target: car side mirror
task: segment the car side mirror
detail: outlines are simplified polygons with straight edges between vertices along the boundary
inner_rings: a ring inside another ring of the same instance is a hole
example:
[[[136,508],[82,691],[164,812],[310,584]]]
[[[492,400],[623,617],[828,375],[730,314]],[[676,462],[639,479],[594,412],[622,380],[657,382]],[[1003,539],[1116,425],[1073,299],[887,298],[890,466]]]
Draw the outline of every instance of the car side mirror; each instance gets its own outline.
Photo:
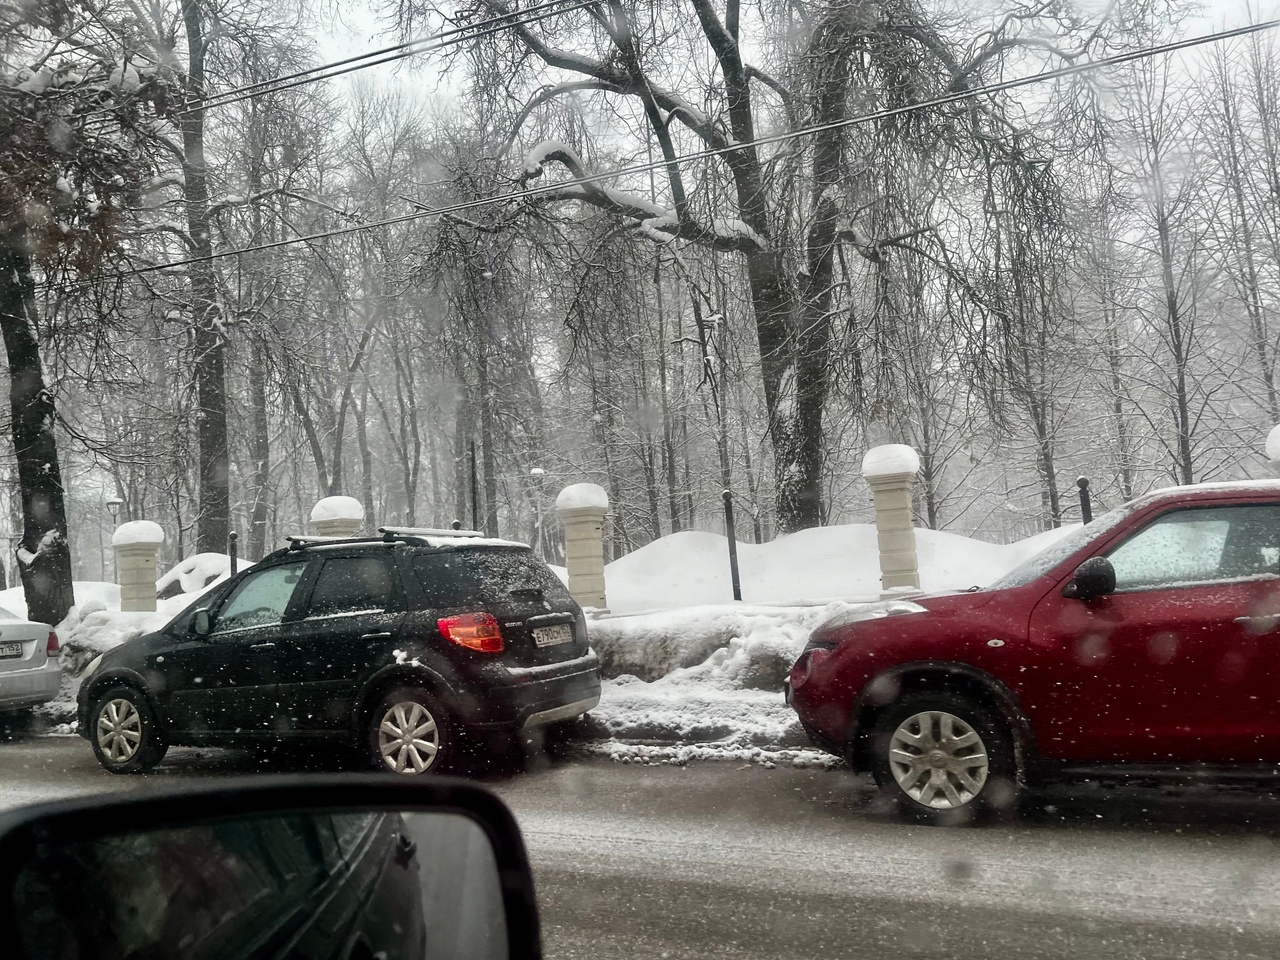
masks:
[[[1111,594],[1116,589],[1116,577],[1113,565],[1106,557],[1092,557],[1083,562],[1076,570],[1071,581],[1063,588],[1062,595],[1067,598],[1085,601]]]
[[[193,618],[191,628],[192,632],[196,635],[202,637],[208,636],[212,631],[212,620],[210,612],[207,608],[201,608],[196,611]]]
[[[48,957],[129,956],[201,958],[283,956],[283,944],[303,944],[308,956],[434,957],[443,960],[541,960],[539,921],[527,853],[511,812],[497,796],[473,784],[441,778],[426,783],[358,773],[330,776],[243,778],[193,790],[171,789],[144,795],[85,798],[33,806],[0,816],[0,923],[6,932],[4,956],[24,960]]]

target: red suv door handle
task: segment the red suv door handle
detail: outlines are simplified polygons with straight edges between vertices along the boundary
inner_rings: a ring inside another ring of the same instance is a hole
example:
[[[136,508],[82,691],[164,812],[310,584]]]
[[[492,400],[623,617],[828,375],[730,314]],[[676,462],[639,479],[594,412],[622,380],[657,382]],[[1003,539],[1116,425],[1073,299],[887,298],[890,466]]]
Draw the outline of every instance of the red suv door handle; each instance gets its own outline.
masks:
[[[392,639],[393,635],[391,632],[375,632],[362,635],[361,640],[368,641],[380,641]]]

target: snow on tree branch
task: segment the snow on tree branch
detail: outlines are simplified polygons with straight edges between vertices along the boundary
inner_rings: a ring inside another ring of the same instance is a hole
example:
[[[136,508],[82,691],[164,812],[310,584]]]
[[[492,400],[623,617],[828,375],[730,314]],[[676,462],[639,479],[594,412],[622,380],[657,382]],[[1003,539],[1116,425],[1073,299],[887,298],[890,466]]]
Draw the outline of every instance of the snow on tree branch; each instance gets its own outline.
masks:
[[[537,145],[526,155],[522,182],[542,176],[547,163],[554,161],[563,165],[578,182],[566,183],[562,189],[545,192],[538,199],[545,201],[579,200],[634,220],[638,231],[655,242],[664,244],[676,239],[683,239],[719,250],[732,251],[766,250],[768,246],[758,233],[741,220],[730,218],[714,218],[709,226],[688,217],[681,219],[675,212],[638,195],[593,183],[580,182],[589,175],[576,152],[559,141],[549,140]]]

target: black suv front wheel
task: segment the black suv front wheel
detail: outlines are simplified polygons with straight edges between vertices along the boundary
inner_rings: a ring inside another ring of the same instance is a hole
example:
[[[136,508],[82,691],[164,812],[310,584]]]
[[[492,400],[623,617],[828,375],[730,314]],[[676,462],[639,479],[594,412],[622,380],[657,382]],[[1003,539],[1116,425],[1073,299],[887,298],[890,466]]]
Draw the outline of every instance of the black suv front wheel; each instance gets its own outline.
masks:
[[[168,745],[158,726],[145,696],[135,688],[125,685],[114,685],[97,694],[88,715],[90,741],[97,759],[106,770],[119,774],[146,772],[156,766],[167,752]]]
[[[1009,815],[1015,811],[1017,798],[1017,768],[1013,742],[1005,723],[984,706],[949,692],[907,694],[881,713],[872,736],[872,769],[879,788],[896,801],[900,810],[912,820],[939,825],[967,823],[980,814]]]
[[[405,686],[391,689],[378,703],[369,716],[367,742],[371,758],[377,767],[396,774],[414,776],[435,773],[445,765],[452,755],[453,734],[447,714],[432,695],[420,687]]]

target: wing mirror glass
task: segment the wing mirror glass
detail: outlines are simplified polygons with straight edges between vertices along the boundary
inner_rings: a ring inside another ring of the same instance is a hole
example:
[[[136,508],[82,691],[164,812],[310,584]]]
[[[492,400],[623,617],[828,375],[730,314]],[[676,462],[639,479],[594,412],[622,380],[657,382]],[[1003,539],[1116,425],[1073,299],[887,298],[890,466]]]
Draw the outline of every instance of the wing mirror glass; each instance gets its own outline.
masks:
[[[192,622],[192,631],[195,635],[203,637],[209,635],[212,631],[212,618],[209,610],[205,608],[200,608],[195,613]]]
[[[1064,597],[1082,600],[1088,600],[1111,594],[1116,588],[1116,577],[1114,567],[1106,557],[1092,557],[1082,563],[1076,570],[1071,581],[1065,586],[1062,593]]]
[[[497,798],[471,785],[433,787],[439,803],[422,797],[423,785],[412,785],[421,795],[411,799],[400,789],[388,798],[385,777],[324,777],[342,785],[326,787],[310,779],[271,791],[247,780],[239,787],[262,800],[258,807],[235,796],[233,787],[169,798],[167,810],[148,798],[140,802],[76,803],[78,824],[60,812],[51,818],[35,817],[0,839],[0,918],[14,937],[21,957],[182,958],[384,957],[405,960],[511,960],[541,956],[525,850],[509,814]],[[362,780],[364,801],[357,802],[349,783]],[[348,802],[332,803],[335,788]]]

